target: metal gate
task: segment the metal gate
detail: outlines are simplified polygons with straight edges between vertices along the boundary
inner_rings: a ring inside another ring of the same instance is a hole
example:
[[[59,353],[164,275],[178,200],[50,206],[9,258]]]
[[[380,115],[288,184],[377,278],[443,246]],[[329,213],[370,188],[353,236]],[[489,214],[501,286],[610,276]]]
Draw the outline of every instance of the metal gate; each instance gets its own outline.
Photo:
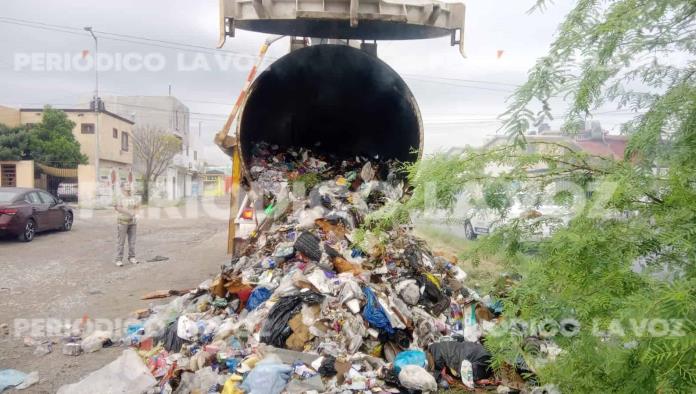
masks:
[[[35,184],[37,188],[43,189],[57,197],[65,201],[78,201],[78,186],[77,169],[71,168],[61,168],[51,167],[41,164],[37,164],[37,168]]]

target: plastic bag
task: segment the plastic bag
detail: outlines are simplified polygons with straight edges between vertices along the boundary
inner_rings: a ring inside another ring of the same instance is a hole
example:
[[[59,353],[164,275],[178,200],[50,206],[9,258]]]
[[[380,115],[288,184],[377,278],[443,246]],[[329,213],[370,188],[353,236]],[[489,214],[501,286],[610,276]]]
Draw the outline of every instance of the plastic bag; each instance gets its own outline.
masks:
[[[317,290],[323,294],[333,294],[333,285],[327,278],[323,270],[320,269],[316,269],[306,276],[307,281],[311,283]]]
[[[471,304],[470,311],[464,310],[465,314],[463,318],[464,333],[464,337],[467,341],[472,342],[477,342],[482,335],[482,331],[476,320],[475,309],[475,304]]]
[[[155,343],[162,343],[165,349],[170,352],[179,352],[185,342],[184,340],[180,338],[177,334],[178,325],[178,321],[170,324],[165,330],[163,335],[155,338]]]
[[[179,317],[177,324],[177,333],[178,337],[184,340],[188,341],[192,341],[199,333],[199,328],[197,322],[190,318],[186,314]]]
[[[120,357],[97,371],[91,373],[86,377],[77,383],[63,386],[58,389],[58,394],[89,394],[110,392],[113,393],[139,393],[144,392],[153,387],[157,382],[134,349],[126,349]]]
[[[402,367],[406,365],[416,365],[424,368],[427,364],[426,354],[423,351],[414,349],[415,350],[406,350],[398,353],[395,359],[393,366],[396,372],[399,373]]]
[[[398,283],[395,287],[396,291],[399,295],[407,304],[412,306],[417,304],[419,300],[420,296],[420,290],[416,280],[412,279],[408,279]]]
[[[276,357],[271,356],[259,362],[244,380],[240,387],[246,394],[280,394],[284,390],[287,383],[291,376],[293,369],[290,365],[284,364]]]
[[[363,311],[363,317],[371,326],[384,331],[391,335],[395,332],[387,316],[380,306],[374,292],[368,287],[364,287],[363,291],[366,301]]]
[[[287,338],[293,333],[288,324],[289,320],[297,313],[299,312],[303,303],[312,304],[320,303],[324,298],[321,294],[310,292],[306,292],[295,295],[283,297],[273,306],[269,312],[268,317],[260,333],[260,341],[284,349]]]
[[[419,278],[419,282],[423,288],[423,291],[420,298],[419,303],[425,307],[433,316],[437,316],[444,312],[450,305],[450,298],[448,297],[441,291],[439,282],[432,274],[425,274]]]
[[[248,300],[247,299],[246,309],[250,311],[254,310],[261,304],[271,297],[272,291],[264,287],[256,287],[252,292]]]
[[[363,293],[357,281],[353,280],[348,280],[343,283],[340,291],[338,296],[340,303],[344,304],[352,299],[363,300]]]
[[[104,342],[111,339],[112,335],[109,331],[96,331],[81,341],[81,346],[85,353],[89,353],[94,352],[100,350],[103,346]]]
[[[294,249],[313,261],[319,261],[321,257],[322,251],[321,253],[320,239],[315,235],[311,233],[307,232],[303,232],[297,238],[294,245]]]
[[[0,371],[0,392],[2,392],[7,388],[15,387],[21,384],[26,379],[28,375],[20,371],[12,369],[5,369]]]
[[[401,385],[408,389],[426,391],[437,391],[437,384],[434,377],[423,368],[416,365],[404,365],[398,375]]]
[[[487,378],[492,375],[492,371],[490,367],[491,357],[490,353],[479,343],[473,342],[460,342],[450,341],[431,344],[428,349],[433,358],[434,366],[434,370],[440,370],[445,367],[455,371],[459,371],[464,360],[471,361],[474,381]]]

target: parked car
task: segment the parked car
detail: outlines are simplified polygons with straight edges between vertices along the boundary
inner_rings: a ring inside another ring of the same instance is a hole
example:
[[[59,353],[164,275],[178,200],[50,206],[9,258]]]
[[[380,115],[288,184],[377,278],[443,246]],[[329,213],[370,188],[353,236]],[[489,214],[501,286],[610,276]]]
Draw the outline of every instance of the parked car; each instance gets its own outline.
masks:
[[[59,199],[44,190],[28,188],[12,188],[2,187],[0,191],[0,234],[8,234],[17,236],[21,241],[28,242],[32,241],[37,232],[57,229],[65,231],[71,231],[74,217],[72,209]]]
[[[73,183],[63,182],[58,185],[56,194],[58,198],[67,201],[78,201],[78,183]]]

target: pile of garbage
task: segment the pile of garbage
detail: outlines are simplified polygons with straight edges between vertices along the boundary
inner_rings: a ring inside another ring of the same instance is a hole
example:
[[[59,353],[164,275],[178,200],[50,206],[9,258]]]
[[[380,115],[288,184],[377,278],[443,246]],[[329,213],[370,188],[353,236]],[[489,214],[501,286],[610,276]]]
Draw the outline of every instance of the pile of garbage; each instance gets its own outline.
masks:
[[[239,256],[221,268],[221,274],[163,306],[156,307],[151,316],[130,327],[125,341],[135,347],[158,386],[150,392],[197,393],[275,393],[432,392],[444,387],[471,390],[478,386],[497,387],[490,364],[491,356],[479,340],[494,327],[503,307],[499,300],[480,296],[467,285],[467,275],[458,265],[455,257],[432,252],[424,242],[413,235],[408,227],[377,235],[358,229],[365,216],[405,193],[396,162],[362,158],[338,160],[303,149],[282,150],[266,143],[255,147],[249,173],[256,188],[254,196],[263,199],[264,219]],[[140,385],[120,388],[127,391],[146,391],[153,382],[145,378],[132,380]],[[81,381],[65,392],[79,392]],[[124,354],[130,361],[134,354]]]

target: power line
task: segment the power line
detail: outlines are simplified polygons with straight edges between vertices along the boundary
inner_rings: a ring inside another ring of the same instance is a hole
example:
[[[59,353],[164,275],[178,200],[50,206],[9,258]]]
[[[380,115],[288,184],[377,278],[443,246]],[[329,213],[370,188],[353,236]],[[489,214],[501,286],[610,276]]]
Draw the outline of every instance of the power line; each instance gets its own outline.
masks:
[[[249,57],[255,57],[256,55],[227,50],[209,48],[201,45],[182,43],[140,36],[100,31],[94,31],[101,34],[100,38],[149,46],[171,49],[210,54],[225,53],[236,56]],[[502,82],[475,80],[412,74],[401,74],[407,78],[421,80],[425,82],[435,83],[465,88],[511,93],[511,90],[499,89],[487,87],[457,84],[450,82],[461,82],[516,87],[520,86],[514,84]],[[84,35],[81,28],[62,25],[51,24],[23,19],[6,17],[0,17],[0,23],[4,23],[13,24],[26,27],[49,30],[78,35]],[[274,60],[278,60],[279,58],[266,55],[266,59]]]
[[[408,79],[413,79],[425,82],[445,85],[458,87],[462,88],[466,88],[482,90],[491,91],[509,93],[507,94],[513,93],[513,90],[499,89],[480,86],[468,85],[459,84],[443,81],[428,79],[430,77],[423,76],[403,75]]]
[[[186,51],[198,53],[215,54],[224,53],[234,56],[254,58],[256,55],[233,51],[220,49],[210,48],[203,46],[149,38],[95,30],[95,32],[100,34],[99,38],[109,40],[161,48]],[[14,18],[0,17],[0,23],[8,24],[63,33],[84,36],[83,29],[68,26],[43,23]],[[276,61],[278,58],[270,56],[265,57]]]
[[[477,83],[495,85],[507,86],[517,88],[522,85],[502,82],[488,81],[479,80],[463,79],[448,77],[428,76],[428,78],[449,81],[465,82],[472,83]],[[423,77],[422,75],[412,74],[400,74],[408,77],[409,76],[417,77],[418,78]]]

